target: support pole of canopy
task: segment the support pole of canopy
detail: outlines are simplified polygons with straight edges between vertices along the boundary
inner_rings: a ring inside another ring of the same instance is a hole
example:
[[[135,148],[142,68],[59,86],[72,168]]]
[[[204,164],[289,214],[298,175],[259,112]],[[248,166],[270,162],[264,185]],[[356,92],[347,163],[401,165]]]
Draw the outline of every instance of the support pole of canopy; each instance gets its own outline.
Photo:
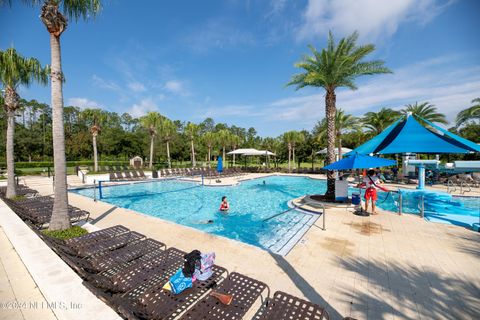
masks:
[[[418,166],[418,184],[417,189],[422,190],[425,188],[425,166],[422,164]]]

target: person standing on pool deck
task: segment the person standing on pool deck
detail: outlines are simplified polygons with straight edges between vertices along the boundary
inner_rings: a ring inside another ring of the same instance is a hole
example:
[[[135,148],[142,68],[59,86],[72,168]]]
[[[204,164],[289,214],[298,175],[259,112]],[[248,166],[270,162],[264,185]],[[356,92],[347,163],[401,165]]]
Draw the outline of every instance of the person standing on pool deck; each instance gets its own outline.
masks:
[[[223,212],[227,212],[229,209],[229,204],[227,200],[227,198],[228,197],[224,196],[223,195],[222,200],[219,210]]]
[[[375,203],[377,200],[377,186],[380,182],[379,177],[375,174],[375,170],[371,169],[373,170],[368,170],[367,175],[364,177],[363,184],[366,188],[365,194],[364,199],[365,197],[365,211],[368,212],[368,205],[369,199],[371,202],[372,210],[372,214],[375,215],[377,214],[375,210]]]

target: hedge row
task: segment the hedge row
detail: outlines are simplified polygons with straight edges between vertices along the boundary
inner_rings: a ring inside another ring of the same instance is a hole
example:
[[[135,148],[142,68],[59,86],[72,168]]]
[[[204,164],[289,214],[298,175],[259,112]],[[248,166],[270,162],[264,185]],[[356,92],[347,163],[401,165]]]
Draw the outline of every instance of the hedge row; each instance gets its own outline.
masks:
[[[49,167],[53,167],[53,162],[16,162],[15,167],[19,169],[24,168],[34,168]],[[92,166],[94,165],[93,161],[67,161],[67,167],[84,166]],[[130,163],[127,161],[100,161],[99,160],[98,165],[102,166],[109,165],[127,165]],[[6,163],[0,163],[0,167],[6,167]]]

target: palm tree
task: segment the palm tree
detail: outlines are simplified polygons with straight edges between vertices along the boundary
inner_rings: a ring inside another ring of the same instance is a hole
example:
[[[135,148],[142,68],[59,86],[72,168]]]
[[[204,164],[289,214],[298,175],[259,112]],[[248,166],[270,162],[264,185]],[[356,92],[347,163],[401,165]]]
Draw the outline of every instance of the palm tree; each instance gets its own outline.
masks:
[[[154,150],[154,141],[156,136],[158,132],[157,132],[162,120],[162,116],[157,112],[148,112],[146,115],[140,118],[140,123],[144,128],[148,130],[150,137],[150,150],[149,167],[151,170],[153,166]]]
[[[435,122],[443,124],[448,124],[446,117],[443,113],[438,112],[436,107],[428,102],[421,103],[415,102],[415,104],[407,104],[403,110],[402,109],[402,114],[406,114],[410,113],[420,117],[431,122]]]
[[[374,135],[378,135],[379,134],[390,125],[399,118],[400,112],[393,110],[389,108],[383,108],[377,112],[369,112],[365,113],[361,121],[367,130]]]
[[[199,126],[193,123],[189,122],[186,126],[185,129],[185,133],[188,137],[191,143],[191,161],[192,167],[196,166],[195,154],[194,141],[195,139],[198,135],[199,130]]]
[[[232,149],[233,150],[237,149],[241,142],[241,138],[237,135],[235,134],[231,134],[230,137],[230,141],[229,141],[231,145]],[[232,158],[233,166],[235,166],[235,154],[233,154],[233,160]]]
[[[360,126],[359,123],[358,118],[352,115],[346,113],[341,109],[337,109],[335,120],[336,137],[338,148],[338,155],[339,159],[342,159],[342,135],[347,132],[350,131],[360,130]],[[326,120],[324,118],[319,124],[320,133],[318,138],[322,138],[326,134],[327,130]]]
[[[384,66],[384,62],[380,60],[368,61],[363,61],[364,58],[375,50],[375,46],[371,44],[361,46],[357,46],[358,33],[354,33],[348,37],[340,40],[338,44],[335,43],[332,33],[330,31],[327,47],[320,52],[310,45],[312,56],[305,55],[303,59],[294,66],[305,70],[304,72],[293,76],[291,80],[287,85],[295,85],[297,90],[307,86],[320,87],[326,89],[325,103],[325,107],[327,127],[327,160],[329,164],[335,161],[335,132],[336,97],[335,90],[340,87],[347,87],[353,90],[357,89],[354,80],[360,76],[387,73],[392,72]],[[327,188],[326,197],[333,198],[335,191],[335,178],[332,171],[327,171]]]
[[[97,136],[101,131],[101,127],[102,123],[104,123],[106,119],[106,115],[104,111],[100,109],[89,109],[87,108],[81,112],[81,117],[88,122],[92,136],[93,151],[94,157],[94,171],[97,172],[98,170],[98,163],[97,142]]]
[[[217,141],[217,137],[215,133],[211,132],[206,132],[203,136],[203,140],[207,147],[208,151],[208,163],[209,169],[211,166],[211,151],[213,147],[216,143]]]
[[[65,15],[76,20],[80,18],[86,19],[96,15],[99,11],[101,7],[100,0],[45,0],[42,5],[40,17],[50,35],[51,61],[52,130],[53,140],[55,182],[54,195],[54,203],[51,220],[49,226],[49,230],[60,230],[67,229],[70,225],[68,214],[68,200],[65,149],[65,139],[63,121],[63,87],[64,75],[62,71],[61,60],[60,37],[67,27],[67,19]],[[34,4],[39,4],[43,1],[37,0],[30,0]],[[61,13],[59,9],[60,5],[62,7],[64,14]]]
[[[304,142],[305,141],[305,137],[303,133],[298,131],[293,131],[294,135],[293,134],[292,147],[292,155],[293,169],[296,169],[295,154],[295,149],[297,145]]]
[[[274,154],[278,154],[278,152],[279,148],[280,150],[281,142],[279,138],[265,137],[267,138],[263,139],[262,146],[264,149],[273,152]],[[269,159],[269,155],[267,155],[267,164],[268,166]]]
[[[10,48],[4,51],[0,51],[0,81],[3,87],[3,100],[2,104],[5,109],[7,117],[6,155],[8,180],[7,183],[6,197],[11,198],[16,196],[16,191],[14,175],[14,145],[15,123],[15,112],[19,105],[19,96],[16,89],[21,85],[28,86],[34,81],[38,82],[44,85],[48,84],[48,77],[50,70],[48,66],[43,67],[37,59],[33,58],[28,58],[22,57],[14,48]]]
[[[230,131],[226,129],[223,129],[217,132],[218,141],[220,144],[222,148],[223,152],[222,152],[224,164],[225,166],[226,160],[225,158],[226,154],[226,146],[228,146],[231,139],[231,135],[232,135]]]
[[[458,113],[456,120],[456,126],[457,128],[471,120],[476,120],[480,119],[480,98],[476,98],[470,102],[474,105],[466,109],[465,109]]]
[[[166,118],[163,118],[160,124],[160,127],[161,135],[163,139],[166,143],[167,155],[168,168],[171,168],[170,147],[169,143],[173,138],[174,135],[176,131],[176,127],[174,123],[170,120]]]
[[[288,172],[292,171],[291,170],[291,163],[292,149],[294,142],[295,138],[296,140],[295,134],[296,136],[295,131],[288,131],[283,134],[282,139],[287,145],[288,151]]]

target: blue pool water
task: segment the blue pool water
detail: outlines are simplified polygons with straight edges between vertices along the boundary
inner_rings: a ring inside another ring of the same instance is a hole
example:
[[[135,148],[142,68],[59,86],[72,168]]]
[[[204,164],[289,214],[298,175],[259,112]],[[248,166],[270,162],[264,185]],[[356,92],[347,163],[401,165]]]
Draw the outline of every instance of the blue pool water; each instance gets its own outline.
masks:
[[[111,204],[198,229],[214,234],[223,236],[277,252],[283,248],[289,240],[305,230],[305,226],[318,216],[294,211],[290,211],[266,222],[262,220],[288,209],[287,201],[308,194],[323,194],[326,190],[326,181],[299,177],[271,176],[265,178],[246,181],[237,186],[223,187],[203,187],[195,183],[174,180],[103,187],[103,201]],[[425,215],[428,220],[466,225],[479,221],[480,199],[455,198],[447,194],[433,193],[425,193]],[[379,192],[378,206],[386,210],[398,212],[398,194]],[[418,214],[419,192],[404,192],[403,212]],[[227,215],[217,212],[223,195],[228,197],[231,209]],[[93,189],[78,189],[73,192],[93,198]],[[214,220],[213,224],[205,224],[209,220]],[[351,189],[351,194],[359,189]]]

